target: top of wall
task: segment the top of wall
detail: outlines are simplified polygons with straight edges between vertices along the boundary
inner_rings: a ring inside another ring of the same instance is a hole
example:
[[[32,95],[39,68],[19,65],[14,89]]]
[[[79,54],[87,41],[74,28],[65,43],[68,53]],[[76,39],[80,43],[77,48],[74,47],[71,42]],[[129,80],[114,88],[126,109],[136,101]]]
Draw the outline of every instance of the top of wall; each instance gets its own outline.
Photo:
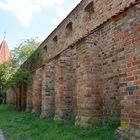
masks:
[[[43,58],[44,63],[50,59],[54,58],[56,56],[62,52],[64,50],[70,46],[74,45],[76,42],[88,34],[90,34],[91,31],[95,29],[101,25],[109,19],[121,12],[126,8],[137,1],[139,0],[82,0],[70,13],[57,27],[42,43],[39,48],[43,50],[43,55],[42,53],[44,60]]]

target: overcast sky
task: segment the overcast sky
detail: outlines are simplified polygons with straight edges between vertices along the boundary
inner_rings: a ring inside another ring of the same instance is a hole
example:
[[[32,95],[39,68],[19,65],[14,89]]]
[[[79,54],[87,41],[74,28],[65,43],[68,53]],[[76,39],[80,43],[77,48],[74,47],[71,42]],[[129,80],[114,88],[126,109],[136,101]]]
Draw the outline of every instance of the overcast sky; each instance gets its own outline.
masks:
[[[44,40],[53,30],[66,16],[81,0],[0,0],[0,41],[2,41],[4,36],[4,32],[6,32],[6,39],[8,43],[10,49],[14,48],[15,47],[26,38],[34,38],[38,37],[40,41],[41,40]]]

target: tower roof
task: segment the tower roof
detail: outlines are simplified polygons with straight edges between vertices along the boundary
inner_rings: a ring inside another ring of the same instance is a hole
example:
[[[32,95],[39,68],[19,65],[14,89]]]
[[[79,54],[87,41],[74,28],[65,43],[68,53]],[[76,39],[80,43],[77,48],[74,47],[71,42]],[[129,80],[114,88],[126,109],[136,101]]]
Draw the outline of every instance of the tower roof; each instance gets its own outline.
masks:
[[[0,45],[0,64],[1,64],[5,61],[9,60],[10,58],[10,54],[8,46],[6,40],[4,39]]]

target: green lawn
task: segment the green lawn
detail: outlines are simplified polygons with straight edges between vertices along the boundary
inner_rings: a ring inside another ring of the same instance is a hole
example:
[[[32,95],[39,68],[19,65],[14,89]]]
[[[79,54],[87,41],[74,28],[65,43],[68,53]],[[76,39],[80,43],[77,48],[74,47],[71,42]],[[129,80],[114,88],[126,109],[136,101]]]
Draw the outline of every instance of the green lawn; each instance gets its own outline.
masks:
[[[93,128],[88,129],[76,128],[73,123],[68,122],[63,124],[57,123],[50,119],[40,119],[37,114],[21,112],[17,112],[15,108],[11,106],[1,105],[0,106],[0,127],[3,131],[6,138],[6,140],[115,140],[114,136],[114,132],[117,127],[117,126],[112,125],[98,126],[93,126]]]

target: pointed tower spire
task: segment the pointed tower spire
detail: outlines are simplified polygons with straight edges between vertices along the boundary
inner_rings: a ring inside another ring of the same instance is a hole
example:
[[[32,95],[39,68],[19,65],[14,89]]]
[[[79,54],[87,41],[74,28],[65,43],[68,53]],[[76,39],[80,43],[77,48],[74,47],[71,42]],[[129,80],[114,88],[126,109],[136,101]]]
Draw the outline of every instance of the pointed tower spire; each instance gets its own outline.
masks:
[[[5,39],[5,35],[4,34],[4,39],[0,45],[0,64],[1,64],[6,61],[9,60],[10,60],[10,53],[7,43]]]

